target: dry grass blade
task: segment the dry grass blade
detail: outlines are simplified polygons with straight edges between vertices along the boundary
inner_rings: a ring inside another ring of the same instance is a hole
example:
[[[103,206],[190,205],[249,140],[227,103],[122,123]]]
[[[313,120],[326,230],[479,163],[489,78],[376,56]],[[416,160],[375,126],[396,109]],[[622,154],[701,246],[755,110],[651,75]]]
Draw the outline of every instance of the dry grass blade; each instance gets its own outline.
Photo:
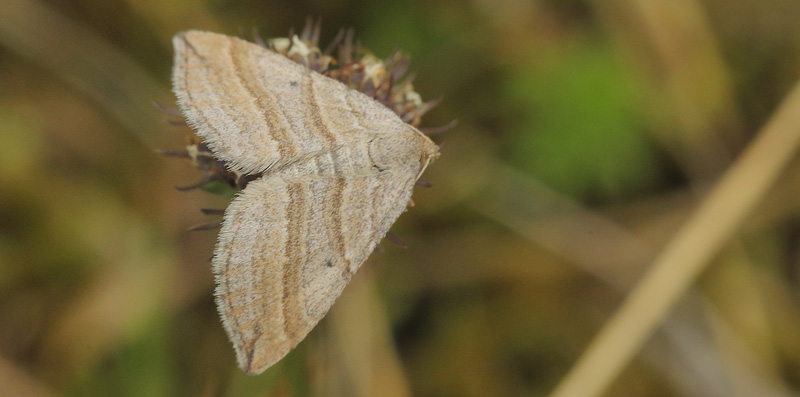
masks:
[[[33,0],[4,0],[0,5],[0,45],[47,69],[91,99],[127,128],[128,132],[150,147],[157,147],[162,129],[156,115],[152,110],[152,98],[166,91],[157,83],[130,58],[100,36],[56,12],[43,3]],[[75,54],[92,54],[92,56],[75,56]]]
[[[676,234],[672,240],[654,261],[649,271],[587,349],[581,358],[557,387],[552,396],[595,396],[601,394],[646,341],[683,293],[692,284],[711,258],[735,231],[752,209],[765,194],[794,153],[800,140],[800,84],[796,84],[777,112],[740,157],[728,170],[693,215]]]
[[[335,349],[337,369],[352,387],[346,395],[359,396],[370,396],[405,397],[411,395],[411,387],[404,371],[403,364],[394,345],[388,314],[382,304],[374,275],[370,273],[359,274],[332,310],[330,322],[332,340],[330,344]]]

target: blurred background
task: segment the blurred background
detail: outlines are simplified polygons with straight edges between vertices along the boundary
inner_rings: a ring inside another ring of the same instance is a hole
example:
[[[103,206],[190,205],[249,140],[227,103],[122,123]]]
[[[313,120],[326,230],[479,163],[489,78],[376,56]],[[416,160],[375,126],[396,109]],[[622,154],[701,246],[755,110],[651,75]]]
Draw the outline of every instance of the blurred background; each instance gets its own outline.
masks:
[[[0,3],[0,395],[189,395],[516,396],[547,395],[564,376],[664,246],[782,102],[800,76],[800,3],[795,0],[551,1],[504,0],[377,2],[317,0],[304,1],[4,0]],[[225,208],[228,199],[201,191],[179,192],[172,187],[197,182],[203,175],[186,162],[157,155],[156,149],[181,149],[190,130],[170,125],[152,102],[170,104],[171,36],[188,28],[237,35],[258,28],[263,38],[285,36],[291,27],[301,29],[307,16],[321,16],[323,47],[343,28],[354,27],[363,45],[382,58],[398,46],[410,55],[416,90],[427,100],[443,96],[442,104],[425,116],[422,127],[437,127],[458,119],[458,127],[433,138],[443,144],[442,155],[424,174],[433,189],[416,188],[415,205],[391,230],[409,246],[406,250],[387,242],[365,264],[330,313],[296,350],[261,376],[248,377],[239,370],[215,309],[210,262],[216,231],[186,232],[187,227],[210,220],[199,208]],[[794,396],[800,389],[800,163],[794,158],[654,334],[607,390],[608,396]]]

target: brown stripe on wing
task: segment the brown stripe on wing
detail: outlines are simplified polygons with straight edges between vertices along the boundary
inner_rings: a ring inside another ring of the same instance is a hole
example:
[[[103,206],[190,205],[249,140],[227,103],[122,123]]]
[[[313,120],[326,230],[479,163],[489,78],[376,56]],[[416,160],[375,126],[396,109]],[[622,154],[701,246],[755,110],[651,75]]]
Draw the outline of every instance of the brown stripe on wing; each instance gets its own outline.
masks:
[[[281,159],[290,159],[297,156],[297,146],[295,143],[295,138],[291,132],[293,127],[285,116],[281,119],[277,111],[283,109],[279,104],[278,99],[268,92],[268,90],[258,90],[253,86],[253,82],[243,74],[242,61],[237,54],[245,55],[249,52],[241,51],[235,51],[235,46],[239,42],[232,38],[228,38],[230,43],[227,53],[233,67],[237,81],[249,95],[258,108],[262,110],[262,115],[269,128],[267,132],[272,139],[277,142]],[[259,96],[259,92],[263,94]],[[245,61],[249,62],[248,58]]]
[[[305,114],[304,120],[307,124],[309,130],[320,134],[328,144],[328,149],[331,150],[337,146],[340,142],[336,135],[341,133],[341,131],[331,131],[323,119],[321,113],[320,107],[317,101],[317,93],[314,88],[313,83],[313,79],[311,75],[312,71],[307,69],[303,77],[303,84],[301,89],[301,93],[305,106],[304,108]]]
[[[342,208],[344,192],[349,186],[346,179],[338,176],[330,179],[328,190],[328,194],[326,195],[324,205],[326,217],[327,231],[331,245],[334,249],[336,254],[341,260],[341,266],[345,269],[349,269],[351,265],[346,253],[346,247],[344,237],[342,214]]]
[[[282,280],[283,293],[282,298],[282,305],[284,316],[284,325],[283,329],[293,347],[303,335],[298,335],[298,331],[302,334],[306,322],[305,315],[305,302],[300,300],[303,296],[300,290],[302,283],[301,263],[305,261],[305,242],[304,229],[309,221],[307,209],[309,199],[307,188],[303,183],[295,182],[287,185],[290,199],[286,212],[288,238],[286,244],[286,255],[288,259],[287,266],[283,269]]]

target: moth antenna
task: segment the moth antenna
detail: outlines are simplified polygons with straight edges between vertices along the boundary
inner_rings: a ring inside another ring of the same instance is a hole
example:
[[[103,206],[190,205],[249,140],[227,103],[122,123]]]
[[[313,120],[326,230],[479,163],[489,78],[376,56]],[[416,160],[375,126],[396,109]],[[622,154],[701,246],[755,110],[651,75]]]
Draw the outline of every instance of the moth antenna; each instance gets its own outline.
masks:
[[[200,210],[203,214],[208,215],[224,215],[224,209],[217,209],[201,208]]]

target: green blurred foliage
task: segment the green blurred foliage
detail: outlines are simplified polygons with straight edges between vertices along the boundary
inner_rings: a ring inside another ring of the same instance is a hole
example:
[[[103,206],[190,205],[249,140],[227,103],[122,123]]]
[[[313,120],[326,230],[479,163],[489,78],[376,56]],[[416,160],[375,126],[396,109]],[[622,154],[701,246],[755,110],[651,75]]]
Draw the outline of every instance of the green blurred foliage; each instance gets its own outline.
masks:
[[[511,154],[513,163],[541,179],[545,183],[574,197],[613,200],[650,190],[664,182],[658,158],[652,147],[641,116],[643,112],[640,99],[643,94],[635,75],[627,70],[609,44],[582,37],[579,42],[537,53],[532,59],[520,61],[508,75],[508,95],[515,99],[522,112],[512,130],[515,137]]]

